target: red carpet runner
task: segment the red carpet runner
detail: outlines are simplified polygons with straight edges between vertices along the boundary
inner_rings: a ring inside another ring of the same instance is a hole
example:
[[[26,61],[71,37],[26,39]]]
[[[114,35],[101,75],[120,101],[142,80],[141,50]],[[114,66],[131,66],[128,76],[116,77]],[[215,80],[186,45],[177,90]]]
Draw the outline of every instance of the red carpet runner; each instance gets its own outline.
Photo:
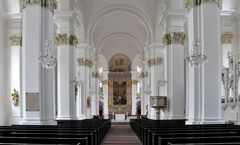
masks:
[[[141,145],[141,143],[130,127],[129,125],[112,125],[112,126],[108,132],[104,140],[102,145]]]

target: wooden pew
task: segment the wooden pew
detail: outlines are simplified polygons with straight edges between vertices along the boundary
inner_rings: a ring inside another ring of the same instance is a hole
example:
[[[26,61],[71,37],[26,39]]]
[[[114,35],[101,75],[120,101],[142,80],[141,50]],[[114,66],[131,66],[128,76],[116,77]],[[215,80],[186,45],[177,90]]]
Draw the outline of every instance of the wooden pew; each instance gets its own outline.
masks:
[[[4,137],[0,136],[0,142],[3,143],[30,143],[35,144],[33,143],[44,144],[72,144],[79,145],[79,142],[82,145],[86,145],[88,144],[87,139],[88,138],[55,138],[39,137],[10,137],[8,136]]]
[[[229,142],[234,143],[240,142],[240,136],[229,136],[221,137],[223,136],[218,137],[214,136],[216,137],[180,137],[168,138],[164,138],[160,137],[158,138],[159,142],[159,144],[157,145],[163,145],[174,144],[178,144],[195,143],[202,143],[206,144],[211,143],[225,143],[225,144]]]
[[[147,141],[144,143],[150,145],[151,143],[153,134],[159,134],[164,133],[162,134],[171,133],[175,134],[182,133],[212,133],[216,132],[214,133],[222,132],[223,130],[224,129],[224,132],[231,132],[229,133],[234,132],[238,134],[240,133],[240,128],[229,128],[225,129],[227,128],[217,128],[219,127],[215,128],[214,127],[212,128],[207,128],[203,129],[205,128],[197,129],[186,128],[178,129],[156,129],[148,130],[147,137],[144,141]]]
[[[199,137],[204,137],[208,139],[209,139],[210,143],[214,143],[214,138],[217,138],[221,136],[221,138],[226,138],[227,141],[223,142],[224,143],[230,142],[231,144],[231,139],[234,139],[233,143],[234,142],[238,142],[238,141],[235,136],[239,136],[240,134],[240,127],[235,125],[216,124],[200,125],[193,125],[175,126],[169,125],[164,126],[156,124],[157,123],[151,123],[154,121],[150,121],[146,119],[136,119],[130,121],[131,128],[132,128],[144,145],[145,145],[157,144],[160,137],[164,141],[169,138],[179,139],[181,141],[177,142],[171,142],[172,140],[168,142],[164,142],[164,144],[177,144],[194,143],[198,143]],[[191,141],[195,140],[193,141],[195,142],[184,142],[182,141],[187,138],[187,140],[193,139]],[[222,143],[219,139],[216,143],[220,144]],[[205,140],[204,144],[209,142]]]
[[[71,144],[69,141],[75,142],[72,144],[90,145],[99,145],[102,141],[108,130],[111,126],[111,122],[110,120],[106,120],[91,119],[89,120],[66,121],[63,121],[63,124],[59,125],[20,125],[4,126],[0,126],[0,139],[0,143],[9,143],[9,144],[13,143],[22,144],[20,143],[27,144],[33,144],[38,143],[45,144],[49,143],[58,144]],[[15,142],[14,142],[13,138],[19,139],[17,140],[19,141]],[[37,142],[42,138],[41,142]],[[4,138],[4,142],[1,142],[3,140]],[[57,140],[59,139],[60,141]]]
[[[220,137],[233,136],[239,136],[239,134],[235,132],[200,132],[188,133],[184,132],[186,133],[167,133],[157,134],[153,133],[152,139],[149,140],[150,145],[155,145],[159,144],[159,137],[164,138],[168,138],[183,137],[183,138],[186,137],[218,137],[222,136]],[[150,142],[151,141],[153,142]]]
[[[10,134],[10,136],[17,137],[40,137],[55,138],[87,138],[87,140],[88,144],[86,145],[95,145],[94,142],[92,134],[82,134],[76,133],[78,134],[72,133],[24,133],[14,132]]]

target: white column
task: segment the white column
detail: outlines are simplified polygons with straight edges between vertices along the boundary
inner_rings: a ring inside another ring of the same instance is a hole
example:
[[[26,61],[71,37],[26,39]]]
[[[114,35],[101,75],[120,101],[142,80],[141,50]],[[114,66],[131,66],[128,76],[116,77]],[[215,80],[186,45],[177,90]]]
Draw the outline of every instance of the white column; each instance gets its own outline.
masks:
[[[89,44],[85,43],[81,43],[78,45],[77,52],[76,60],[77,62],[77,66],[76,70],[79,75],[79,80],[84,83],[83,84],[81,88],[81,97],[82,103],[81,101],[82,107],[82,114],[83,114],[85,118],[92,118],[91,113],[91,108],[92,102],[91,104],[92,99],[90,95],[91,81],[91,72],[90,68],[91,68],[93,63],[92,62],[90,59],[90,53],[91,48]]]
[[[234,37],[233,33],[231,32],[222,32],[221,36],[221,40],[223,55],[223,64],[222,62],[223,67],[227,67],[228,68],[229,66],[228,55],[231,51],[232,53],[233,44],[232,46],[232,41]]]
[[[109,103],[108,96],[108,77],[109,71],[103,71],[102,74],[102,78],[103,82],[102,80],[103,90],[103,96],[104,100],[103,98],[104,108],[103,109],[104,118],[108,118],[108,114],[109,116],[108,111],[108,101]]]
[[[77,39],[75,35],[71,34],[71,32],[67,32],[65,30],[65,34],[64,32],[58,32],[57,36],[56,37],[58,45],[58,60],[57,66],[58,90],[58,110],[57,119],[76,119],[76,99],[74,79],[75,79],[74,60],[74,47],[77,43]],[[71,26],[71,19],[70,17],[69,26],[70,28]],[[61,30],[63,29],[58,29]],[[71,27],[70,30],[71,31]]]
[[[23,14],[23,40],[21,68],[21,94],[22,98],[21,103],[21,111],[23,120],[22,123],[29,124],[27,123],[35,124],[54,124],[54,91],[55,83],[54,75],[55,69],[50,69],[42,68],[38,60],[41,50],[44,46],[44,41],[49,40],[53,42],[54,38],[54,30],[53,13],[52,11],[55,6],[55,1],[49,0],[51,1],[40,1],[33,4],[28,1],[24,1]],[[41,7],[46,6],[47,7]]]
[[[96,64],[94,64],[92,68],[92,72],[91,79],[92,77],[92,81],[91,85],[92,83],[91,92],[94,94],[91,94],[92,101],[90,102],[92,103],[91,106],[91,114],[94,115],[99,115],[99,88],[98,84],[99,78],[99,73],[98,73]]]
[[[168,103],[169,101],[168,107],[169,115],[168,113],[168,118],[173,119],[185,119],[185,112],[184,114],[185,108],[185,77],[184,72],[185,74],[184,55],[184,48],[183,44],[185,39],[185,33],[183,32],[169,32],[171,33],[166,33],[163,38],[163,42],[167,49],[167,58],[168,58],[167,62],[168,88]]]
[[[220,80],[222,64],[222,50],[220,40],[220,12],[219,1],[202,1],[201,5],[194,5],[188,4],[188,37],[189,51],[193,49],[195,42],[200,41],[203,51],[207,56],[208,62],[199,67],[195,67],[188,65],[187,92],[187,116],[188,122],[186,123],[195,124],[218,123],[223,123],[222,117],[221,106],[221,102],[220,90],[221,84]]]
[[[142,57],[143,62],[142,63],[142,72],[140,74],[140,79],[142,83],[141,92],[141,115],[147,115],[148,118],[151,118],[149,117],[151,113],[150,111],[149,100],[150,93],[151,95],[149,76],[147,64],[148,53],[146,52],[145,52]]]
[[[164,58],[165,54],[165,50],[161,43],[153,43],[149,45],[149,54],[148,65],[150,72],[150,77],[151,95],[148,97],[153,96],[159,96],[160,94],[160,89],[159,85],[158,81],[159,82],[161,78],[165,78],[165,64],[166,60]],[[156,119],[156,115],[155,111],[157,111],[153,108],[150,108],[150,119]],[[160,116],[163,117],[163,115]]]
[[[10,82],[11,80],[10,87],[10,93],[11,95],[9,107],[10,119],[10,124],[19,124],[20,118],[20,107],[19,103],[20,95],[20,54],[22,43],[22,37],[20,34],[10,35],[11,49],[11,67],[10,71],[11,73]]]
[[[136,115],[137,109],[136,111],[137,105],[136,107],[137,101],[137,90],[138,76],[138,72],[134,71],[131,72],[132,76],[132,99],[131,97],[132,103],[132,112],[131,110],[132,114],[132,115]]]
[[[6,19],[1,19],[1,16],[0,17],[0,81],[0,100],[1,98],[0,107],[0,125],[6,125],[6,116],[5,112],[8,110],[5,110],[6,100],[6,91],[5,93],[6,87],[5,82],[6,82],[5,78],[6,74],[5,69],[7,67],[5,61],[6,57],[6,44],[5,40],[6,40],[5,34],[8,33],[4,30],[6,30],[6,26],[4,20]],[[3,17],[5,14],[4,12],[0,10],[0,15],[2,14]]]

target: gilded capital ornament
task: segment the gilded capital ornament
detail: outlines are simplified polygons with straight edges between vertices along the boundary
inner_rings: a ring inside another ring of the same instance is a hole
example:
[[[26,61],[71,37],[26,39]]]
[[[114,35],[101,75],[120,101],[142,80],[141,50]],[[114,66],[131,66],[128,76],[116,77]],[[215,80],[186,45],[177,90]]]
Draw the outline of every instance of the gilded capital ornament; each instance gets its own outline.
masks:
[[[55,41],[56,39],[56,44],[59,45],[71,45],[71,46],[79,44],[78,43],[78,41],[76,36],[72,34],[62,33],[58,33],[57,35],[56,33],[56,37]]]
[[[91,60],[83,58],[78,58],[77,61],[78,61],[78,65],[81,66],[92,67],[93,63]]]
[[[97,79],[100,78],[100,74],[97,72],[92,72],[92,77]]]
[[[163,37],[162,43],[165,45],[177,44],[181,44],[183,45],[186,39],[186,33],[184,32],[172,32],[170,33],[166,33]]]
[[[23,8],[24,9],[29,6],[39,6],[48,8],[52,11],[55,9],[57,9],[57,0],[22,0]]]
[[[225,32],[221,34],[221,43],[224,44],[231,44],[232,42],[232,38],[233,40],[234,34],[231,32]]]
[[[217,4],[217,5],[220,9],[222,6],[222,0],[184,0],[184,3],[185,7],[188,11],[194,7],[196,7],[202,4],[202,3],[207,4]]]
[[[163,58],[161,57],[157,57],[159,58],[153,58],[148,60],[148,66],[150,67],[158,65],[161,65],[163,62]]]
[[[136,80],[132,80],[132,85],[138,85],[136,84],[140,81]]]
[[[108,80],[104,80],[102,81],[101,81],[103,85],[108,85],[109,80],[108,82]]]
[[[140,77],[140,78],[144,78],[148,77],[148,72],[141,72]]]
[[[22,46],[22,36],[18,35],[13,35],[9,37],[10,41],[11,41],[11,45],[14,46]]]

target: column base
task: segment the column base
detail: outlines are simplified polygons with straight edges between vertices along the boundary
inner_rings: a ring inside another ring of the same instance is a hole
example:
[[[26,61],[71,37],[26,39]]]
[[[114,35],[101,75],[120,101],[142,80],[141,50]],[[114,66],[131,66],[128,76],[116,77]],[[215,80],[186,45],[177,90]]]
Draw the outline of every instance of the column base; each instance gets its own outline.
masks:
[[[19,122],[19,125],[57,125],[57,122],[54,120],[23,120]]]
[[[188,120],[186,121],[186,125],[199,124],[224,124],[225,123],[223,119],[202,119],[196,120],[198,119],[194,119],[192,120]]]
[[[82,120],[86,119],[86,115],[82,114],[77,116],[78,120]]]
[[[80,120],[76,117],[65,117],[59,116],[61,117],[57,117],[56,120]]]

